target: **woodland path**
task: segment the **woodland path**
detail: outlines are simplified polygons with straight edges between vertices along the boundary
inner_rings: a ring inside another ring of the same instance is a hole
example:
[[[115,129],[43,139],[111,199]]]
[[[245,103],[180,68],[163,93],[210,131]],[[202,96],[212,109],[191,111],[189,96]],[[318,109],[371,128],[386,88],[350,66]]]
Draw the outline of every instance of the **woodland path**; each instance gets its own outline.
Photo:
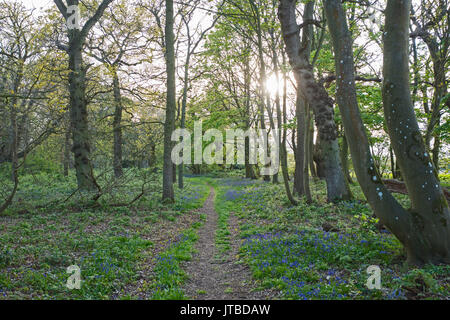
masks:
[[[220,253],[215,244],[215,238],[218,221],[218,215],[214,208],[215,194],[215,190],[211,186],[209,195],[200,213],[206,214],[206,220],[204,224],[197,233],[199,237],[195,246],[196,252],[191,260],[185,263],[183,267],[189,277],[185,284],[183,290],[188,298],[203,300],[254,300],[258,299],[265,300],[269,299],[273,294],[270,290],[266,290],[254,292],[255,284],[248,266],[243,263],[238,263],[238,258],[240,243],[238,218],[231,213],[229,218],[228,225],[231,234],[230,238],[231,250],[224,254]]]

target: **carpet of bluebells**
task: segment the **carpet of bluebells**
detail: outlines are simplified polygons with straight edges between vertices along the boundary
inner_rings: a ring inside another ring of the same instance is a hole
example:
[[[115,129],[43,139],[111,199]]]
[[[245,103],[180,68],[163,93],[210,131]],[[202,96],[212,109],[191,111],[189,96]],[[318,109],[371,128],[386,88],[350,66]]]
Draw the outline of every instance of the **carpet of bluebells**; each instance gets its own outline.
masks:
[[[249,180],[233,181],[223,179],[220,185],[222,199],[228,203],[227,207],[241,219],[240,229],[242,238],[241,255],[249,265],[255,278],[261,282],[261,287],[275,288],[279,290],[282,298],[303,300],[322,299],[450,299],[450,268],[443,266],[427,266],[422,269],[409,269],[404,262],[405,256],[400,242],[386,229],[379,230],[374,226],[378,220],[372,217],[372,213],[358,188],[352,186],[356,199],[335,205],[326,203],[325,188],[320,181],[313,182],[313,188],[316,192],[314,204],[310,205],[301,202],[295,207],[288,203],[282,186],[268,183],[253,183]],[[381,289],[369,289],[366,285],[368,277],[367,268],[371,265],[379,266],[381,270]],[[331,222],[338,229],[329,233],[322,228],[323,222]],[[398,198],[405,204],[406,198]]]
[[[243,244],[243,249],[251,258],[251,266],[256,277],[270,279],[265,283],[271,283],[281,289],[287,298],[298,299],[336,299],[351,298],[366,290],[361,281],[370,260],[372,264],[382,265],[389,260],[390,249],[396,247],[391,238],[385,237],[369,239],[362,239],[354,234],[341,234],[322,231],[303,231],[293,234],[273,233],[259,234],[248,237]],[[362,267],[356,270],[357,278],[352,279],[346,271],[358,265]],[[341,270],[337,267],[347,268]]]

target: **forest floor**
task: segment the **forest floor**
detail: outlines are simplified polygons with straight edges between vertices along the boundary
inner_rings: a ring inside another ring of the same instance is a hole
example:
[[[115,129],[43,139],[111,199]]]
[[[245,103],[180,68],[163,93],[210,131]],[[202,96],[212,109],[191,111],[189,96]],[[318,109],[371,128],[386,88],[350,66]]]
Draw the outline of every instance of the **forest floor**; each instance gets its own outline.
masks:
[[[13,205],[0,216],[0,299],[296,299],[389,299],[450,299],[450,266],[430,266],[411,268],[405,264],[405,253],[400,243],[388,230],[377,228],[377,222],[358,185],[351,185],[354,200],[331,204],[326,202],[326,187],[323,181],[311,180],[313,203],[309,205],[302,200],[293,207],[286,198],[283,185],[231,176],[217,177],[209,176],[187,177],[184,190],[175,189],[176,201],[171,205],[160,202],[161,177],[146,170],[129,170],[119,184],[111,176],[99,181],[103,186],[111,185],[111,191],[93,204],[90,194],[76,193],[76,178],[72,173],[69,178],[48,173],[22,174],[20,187]],[[381,274],[381,289],[369,290],[366,285],[368,277],[367,268],[372,265],[380,266]],[[65,270],[72,265],[80,266],[82,288],[70,290],[66,285],[70,274]],[[409,198],[400,194],[394,195],[403,205],[409,207]],[[142,192],[144,186],[146,193],[130,206],[123,206]],[[0,189],[9,187],[7,175]]]
[[[233,215],[230,217],[231,243],[231,249],[227,254],[220,253],[218,248],[215,244],[215,237],[218,226],[218,215],[214,208],[215,190],[211,187],[209,196],[201,210],[206,216],[206,220],[203,227],[198,232],[199,238],[195,246],[196,252],[191,260],[185,263],[184,268],[189,277],[184,287],[187,296],[194,299],[215,300],[266,300],[275,294],[272,290],[255,291],[255,286],[250,269],[243,263],[238,261],[240,247],[242,243],[238,233],[239,227],[237,218]]]

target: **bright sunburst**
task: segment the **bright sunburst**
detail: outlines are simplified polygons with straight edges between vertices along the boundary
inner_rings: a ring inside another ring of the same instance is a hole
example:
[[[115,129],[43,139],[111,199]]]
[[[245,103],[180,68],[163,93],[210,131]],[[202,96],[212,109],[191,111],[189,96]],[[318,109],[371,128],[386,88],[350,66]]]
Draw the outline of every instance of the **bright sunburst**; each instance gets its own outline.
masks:
[[[278,92],[281,96],[282,95],[283,87],[284,85],[281,77],[280,76],[277,80],[277,77],[275,73],[273,73],[267,78],[266,83],[266,89],[270,94],[273,98],[276,94],[278,90]]]

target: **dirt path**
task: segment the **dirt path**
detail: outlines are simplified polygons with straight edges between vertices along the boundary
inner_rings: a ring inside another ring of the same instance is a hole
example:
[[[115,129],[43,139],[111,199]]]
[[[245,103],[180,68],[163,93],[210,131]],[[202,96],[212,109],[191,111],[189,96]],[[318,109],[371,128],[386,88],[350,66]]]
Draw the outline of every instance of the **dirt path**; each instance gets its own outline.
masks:
[[[185,263],[184,268],[189,276],[183,288],[186,296],[193,299],[208,300],[243,300],[268,299],[275,294],[267,290],[268,291],[251,292],[255,287],[249,268],[244,264],[238,264],[236,256],[238,255],[241,241],[238,236],[239,230],[238,219],[230,213],[229,228],[231,235],[231,249],[225,259],[217,259],[216,256],[220,253],[215,245],[215,235],[217,227],[218,215],[214,208],[214,202],[215,192],[211,187],[209,196],[200,212],[207,216],[207,220],[203,226],[198,232],[199,238],[196,244],[197,253],[194,255],[192,260]]]

